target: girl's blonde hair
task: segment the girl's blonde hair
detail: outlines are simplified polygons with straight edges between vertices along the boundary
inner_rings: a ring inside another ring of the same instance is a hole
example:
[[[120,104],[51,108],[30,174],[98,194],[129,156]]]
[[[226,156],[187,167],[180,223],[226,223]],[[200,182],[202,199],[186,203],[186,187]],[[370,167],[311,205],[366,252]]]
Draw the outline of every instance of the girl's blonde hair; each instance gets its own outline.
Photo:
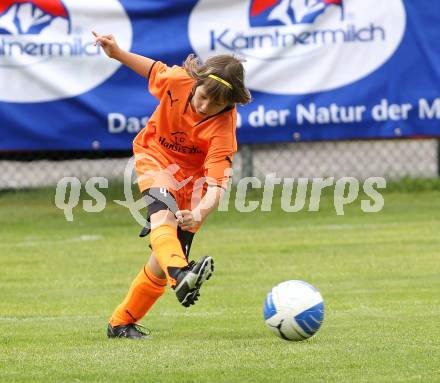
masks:
[[[196,86],[203,85],[207,93],[214,100],[231,104],[237,103],[243,105],[251,102],[251,96],[249,90],[245,87],[244,80],[244,68],[242,64],[243,60],[231,55],[218,55],[210,57],[202,64],[198,57],[191,53],[182,65],[189,75],[196,80]]]

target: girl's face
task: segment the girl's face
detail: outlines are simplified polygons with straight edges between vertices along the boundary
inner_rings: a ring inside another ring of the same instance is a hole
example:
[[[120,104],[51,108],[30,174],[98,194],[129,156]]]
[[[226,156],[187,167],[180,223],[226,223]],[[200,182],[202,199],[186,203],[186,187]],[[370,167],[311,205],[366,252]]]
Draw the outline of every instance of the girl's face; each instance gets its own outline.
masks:
[[[209,117],[214,115],[220,112],[228,106],[228,103],[224,102],[225,103],[218,102],[210,99],[203,85],[200,85],[195,88],[194,94],[191,100],[191,105],[196,113],[203,117]]]

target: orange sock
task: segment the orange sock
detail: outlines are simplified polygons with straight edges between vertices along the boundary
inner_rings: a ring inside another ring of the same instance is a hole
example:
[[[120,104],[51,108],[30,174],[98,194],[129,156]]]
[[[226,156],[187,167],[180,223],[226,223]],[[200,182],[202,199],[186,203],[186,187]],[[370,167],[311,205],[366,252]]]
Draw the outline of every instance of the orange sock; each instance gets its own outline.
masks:
[[[112,315],[110,323],[113,327],[130,323],[134,323],[140,320],[157,300],[164,292],[167,281],[157,277],[152,273],[148,265],[145,265],[133,282],[124,300],[116,309]]]
[[[162,225],[152,230],[150,235],[152,248],[156,259],[166,275],[171,287],[176,286],[176,281],[172,274],[171,276],[169,271],[187,266],[188,263],[184,254],[177,236],[177,229],[168,225]]]

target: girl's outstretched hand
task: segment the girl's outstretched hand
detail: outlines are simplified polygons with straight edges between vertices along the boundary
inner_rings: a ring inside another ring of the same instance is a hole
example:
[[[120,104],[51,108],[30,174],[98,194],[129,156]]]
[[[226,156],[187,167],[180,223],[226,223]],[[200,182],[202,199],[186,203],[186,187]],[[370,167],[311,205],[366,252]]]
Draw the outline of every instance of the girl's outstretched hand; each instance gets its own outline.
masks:
[[[120,50],[113,35],[100,35],[97,33],[93,31],[92,33],[95,37],[95,41],[94,45],[100,44],[102,47],[107,56],[111,58],[115,58]]]

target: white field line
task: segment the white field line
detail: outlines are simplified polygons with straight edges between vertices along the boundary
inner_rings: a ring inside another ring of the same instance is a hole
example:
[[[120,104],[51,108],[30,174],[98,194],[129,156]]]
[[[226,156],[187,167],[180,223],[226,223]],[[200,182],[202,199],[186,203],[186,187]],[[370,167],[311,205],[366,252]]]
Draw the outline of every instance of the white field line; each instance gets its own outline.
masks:
[[[72,321],[77,321],[91,319],[99,319],[103,317],[97,315],[91,316],[83,316],[77,315],[79,316],[52,316],[48,317],[42,316],[18,317],[0,317],[0,322],[29,322],[59,321],[65,320]]]
[[[58,321],[73,321],[92,320],[103,319],[103,315],[65,315],[63,316],[40,316],[18,317],[0,316],[0,322],[35,322]],[[225,310],[220,310],[215,312],[164,312],[160,313],[160,317],[216,317],[225,315]]]
[[[104,237],[101,235],[81,235],[81,236],[63,239],[62,238],[56,239],[51,238],[47,238],[39,240],[26,240],[22,242],[18,243],[0,243],[0,247],[33,247],[49,243],[59,243],[61,244],[66,243],[70,243],[88,241],[95,241],[102,240]]]
[[[363,223],[355,224],[314,224],[298,225],[287,227],[286,226],[280,227],[272,227],[268,226],[265,230],[273,230],[278,232],[282,231],[303,230],[332,230],[361,229],[367,228],[372,229],[376,228],[393,227],[412,227],[418,224],[414,221],[409,223],[385,223],[373,224],[375,223],[367,224],[361,224]],[[239,231],[252,231],[255,229],[252,227],[241,227]],[[236,232],[238,228],[225,228],[221,231],[227,231]]]

